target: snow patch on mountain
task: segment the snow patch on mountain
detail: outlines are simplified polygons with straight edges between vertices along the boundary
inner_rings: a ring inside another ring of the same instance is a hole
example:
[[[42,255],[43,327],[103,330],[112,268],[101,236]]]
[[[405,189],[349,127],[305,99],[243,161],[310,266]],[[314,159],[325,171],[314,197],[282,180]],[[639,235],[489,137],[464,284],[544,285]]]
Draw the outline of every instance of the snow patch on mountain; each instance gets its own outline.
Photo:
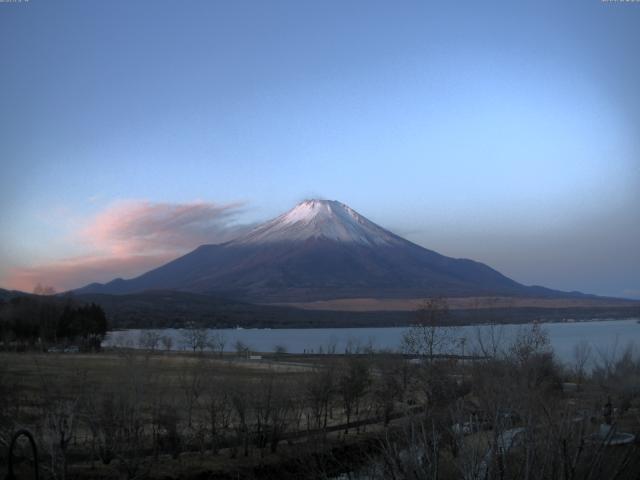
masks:
[[[313,199],[304,201],[297,205],[291,210],[268,222],[259,226],[245,235],[229,243],[244,244],[303,241],[310,239],[326,239],[336,241],[380,246],[389,245],[399,245],[407,242],[370,221],[349,207],[337,201]]]

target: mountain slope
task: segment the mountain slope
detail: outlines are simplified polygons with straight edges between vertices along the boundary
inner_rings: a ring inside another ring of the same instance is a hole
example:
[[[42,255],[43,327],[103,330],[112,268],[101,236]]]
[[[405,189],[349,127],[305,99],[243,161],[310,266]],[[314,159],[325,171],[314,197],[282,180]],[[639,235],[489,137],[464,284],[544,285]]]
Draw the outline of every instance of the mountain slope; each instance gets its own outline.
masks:
[[[366,297],[389,298],[407,298],[436,295],[455,296],[511,295],[530,296],[565,296],[570,295],[538,287],[525,287],[484,264],[469,260],[446,257],[410,242],[378,226],[342,203],[323,200],[310,200],[301,203],[288,212],[227,243],[216,245],[203,245],[188,254],[131,280],[117,279],[104,285],[92,284],[77,291],[81,293],[103,293],[120,294],[162,289],[201,293],[223,294],[258,302],[307,301],[338,298]]]
[[[16,290],[9,290],[0,288],[0,302],[8,302],[14,298],[18,297],[33,296],[35,294]]]

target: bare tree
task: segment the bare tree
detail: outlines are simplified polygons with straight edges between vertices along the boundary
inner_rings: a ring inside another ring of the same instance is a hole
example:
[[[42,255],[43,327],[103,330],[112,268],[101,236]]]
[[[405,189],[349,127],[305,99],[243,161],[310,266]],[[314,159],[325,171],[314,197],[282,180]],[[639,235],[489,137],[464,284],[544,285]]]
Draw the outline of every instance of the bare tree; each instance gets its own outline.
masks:
[[[337,387],[335,383],[335,368],[331,365],[318,369],[307,376],[306,391],[306,402],[310,410],[310,413],[313,419],[313,428],[326,430],[330,413],[331,401]]]
[[[177,459],[181,449],[181,437],[179,429],[179,410],[176,406],[171,404],[161,395],[153,396],[152,403],[150,425],[152,432],[152,448],[155,460],[157,460],[160,453],[169,453],[173,459]]]
[[[19,404],[14,397],[16,388],[10,384],[6,370],[6,365],[0,363],[0,448],[4,451],[9,445],[11,435],[15,427],[16,419],[16,411],[19,407]]]
[[[551,353],[549,333],[538,323],[534,323],[529,326],[520,328],[508,351],[511,357],[520,362],[524,362],[534,355],[547,353]]]
[[[46,404],[44,417],[45,421],[43,427],[43,439],[45,443],[46,449],[49,453],[50,465],[50,470],[54,478],[66,479],[68,474],[67,450],[74,436],[77,425],[78,409],[80,399],[76,397],[72,399],[66,399],[62,398]]]
[[[342,398],[346,423],[345,426],[345,433],[349,433],[349,424],[354,418],[358,421],[363,399],[367,393],[371,382],[371,377],[370,366],[366,360],[356,357],[350,357],[345,362],[340,373],[338,381],[338,387]]]
[[[101,460],[103,464],[108,465],[115,457],[117,445],[116,444],[117,418],[116,397],[113,391],[108,391],[103,389],[92,393],[85,401],[84,406],[84,411],[87,423],[92,435],[92,445],[93,453]]]
[[[181,331],[182,342],[183,348],[190,349],[194,352],[198,351],[202,353],[209,344],[209,337],[207,329],[201,328],[196,328],[191,326]]]
[[[154,376],[149,368],[148,359],[131,353],[122,355],[121,361],[116,368],[120,381],[115,384],[105,384],[102,389],[91,392],[84,404],[84,415],[93,437],[92,442],[94,449],[104,464],[110,464],[113,460],[117,460],[117,467],[124,479],[143,478],[148,472],[151,465],[145,451],[147,434],[146,429],[147,423],[146,408],[154,397],[152,390],[155,383]]]
[[[173,346],[173,341],[172,337],[168,335],[163,335],[160,340],[166,352],[172,351],[171,350]]]
[[[504,333],[504,326],[491,321],[488,325],[477,326],[475,330],[475,346],[479,355],[486,357],[496,358],[501,353],[500,350],[504,345],[505,340]]]
[[[276,345],[274,348],[274,353],[277,359],[281,357],[287,353],[287,349],[286,346],[282,345]]]
[[[227,340],[223,332],[216,331],[209,337],[208,344],[209,342],[209,347],[221,357],[224,356],[223,355]]]
[[[297,392],[300,391],[294,381],[284,379],[273,372],[269,372],[261,377],[255,386],[256,390],[251,400],[251,410],[253,430],[256,445],[263,456],[265,447],[269,446],[271,453],[276,453],[278,444],[289,427],[291,420],[291,414],[294,404],[299,403]]]
[[[271,453],[276,453],[278,445],[293,422],[297,415],[293,412],[300,403],[301,397],[299,393],[300,389],[296,381],[277,379],[274,386],[274,396],[272,404],[272,410],[268,432],[269,432],[268,439]]]
[[[160,335],[157,331],[151,330],[146,330],[140,332],[138,339],[138,347],[148,350],[153,353],[157,349],[161,339]]]
[[[187,424],[190,429],[193,425],[193,414],[198,402],[204,391],[205,374],[207,366],[204,359],[200,358],[194,362],[193,359],[185,359],[179,372],[178,377],[178,386],[181,391],[187,418]]]
[[[326,347],[326,353],[329,354],[333,355],[336,353],[337,345],[338,341],[336,337],[332,335],[329,340]]]
[[[242,341],[241,340],[237,340],[234,345],[234,350],[235,348],[236,354],[240,357],[249,357],[250,347]]]
[[[243,456],[249,456],[249,439],[250,435],[249,426],[249,410],[252,393],[246,381],[241,382],[239,381],[233,383],[230,388],[231,402],[234,412],[234,416],[233,427],[235,431],[237,442],[231,447],[231,457],[237,456],[237,450],[236,445],[239,444],[243,447]]]
[[[148,358],[141,358],[135,355],[126,355],[121,366],[125,370],[123,375],[124,381],[116,387],[114,396],[115,404],[114,416],[115,432],[115,456],[118,460],[118,467],[121,473],[128,479],[145,477],[151,467],[150,459],[145,455],[145,443],[147,423],[145,409],[153,395],[155,380],[149,367]]]
[[[66,389],[62,389],[56,380],[47,375],[39,361],[34,359],[41,382],[40,390],[42,394],[42,434],[43,444],[49,456],[49,470],[53,478],[67,479],[68,469],[68,448],[76,433],[80,411],[80,406],[86,394],[86,382],[87,378],[86,371],[82,369],[75,370]]]
[[[207,374],[207,379],[205,387],[205,392],[206,396],[205,405],[209,428],[210,442],[210,449],[213,455],[217,454],[223,439],[226,431],[230,428],[233,409],[231,398],[232,395],[230,382],[216,376],[209,370]]]
[[[403,430],[392,436],[388,435],[382,437],[379,444],[379,456],[357,471],[353,477],[373,480],[392,479],[415,480],[436,480],[440,478],[448,478],[441,474],[441,434],[434,422],[426,419],[412,417]]]
[[[402,347],[405,352],[425,357],[431,362],[436,354],[448,353],[453,343],[453,337],[451,329],[446,324],[448,320],[448,305],[446,299],[440,297],[425,299],[416,313],[416,322],[408,330],[403,337]]]
[[[382,414],[384,419],[384,425],[387,426],[391,420],[391,416],[394,410],[395,404],[402,396],[402,377],[398,375],[396,365],[386,359],[381,359],[376,366],[377,375],[373,383],[373,390],[374,398],[378,412]]]
[[[591,358],[592,350],[590,344],[585,340],[583,340],[574,346],[573,353],[573,371],[578,385],[582,384],[585,378],[586,372],[586,368]]]

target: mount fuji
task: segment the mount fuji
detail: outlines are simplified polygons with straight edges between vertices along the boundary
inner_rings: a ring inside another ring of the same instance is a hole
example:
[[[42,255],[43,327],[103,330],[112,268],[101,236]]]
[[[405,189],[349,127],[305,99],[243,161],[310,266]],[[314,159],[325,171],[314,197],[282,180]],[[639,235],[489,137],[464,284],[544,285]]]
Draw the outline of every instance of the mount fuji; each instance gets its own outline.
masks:
[[[351,298],[412,298],[439,295],[452,297],[483,296],[567,297],[581,294],[560,292],[540,287],[524,286],[484,264],[472,260],[447,257],[413,243],[375,224],[346,205],[337,201],[321,200],[307,200],[297,205],[291,210],[226,243],[200,246],[188,254],[130,280],[117,279],[105,284],[94,283],[75,291],[81,293],[128,294],[152,290],[172,290],[204,294],[227,295],[244,300],[263,303],[296,302]]]

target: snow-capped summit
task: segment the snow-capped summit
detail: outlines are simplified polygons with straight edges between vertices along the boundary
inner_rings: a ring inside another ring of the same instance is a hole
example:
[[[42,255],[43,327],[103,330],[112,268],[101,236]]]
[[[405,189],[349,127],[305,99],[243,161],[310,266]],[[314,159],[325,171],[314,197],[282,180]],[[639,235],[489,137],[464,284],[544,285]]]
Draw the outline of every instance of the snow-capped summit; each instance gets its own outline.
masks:
[[[343,203],[333,200],[324,200],[313,199],[303,201],[287,212],[259,226],[245,235],[230,243],[235,244],[246,244],[276,242],[303,241],[309,239],[322,239],[370,245],[398,245],[405,241],[367,219]]]

